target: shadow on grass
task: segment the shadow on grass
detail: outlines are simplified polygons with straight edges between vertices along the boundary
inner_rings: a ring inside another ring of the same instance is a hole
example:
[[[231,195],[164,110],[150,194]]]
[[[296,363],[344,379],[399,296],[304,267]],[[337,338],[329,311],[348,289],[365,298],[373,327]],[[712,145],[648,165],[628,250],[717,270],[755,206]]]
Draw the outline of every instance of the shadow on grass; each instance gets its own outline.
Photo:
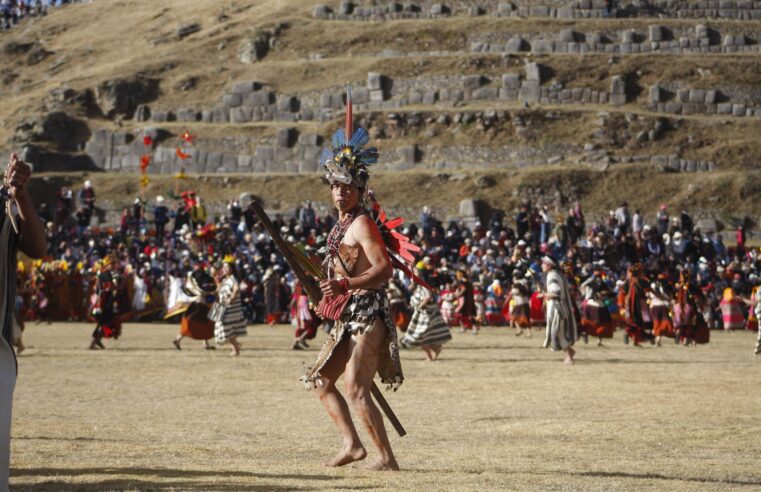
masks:
[[[676,365],[683,364],[694,364],[698,363],[703,364],[726,364],[726,361],[688,360],[677,360],[669,359],[665,360],[629,359],[618,358],[600,359],[591,359],[577,358],[576,362],[577,365],[598,364],[672,364]]]
[[[447,350],[456,351],[483,350],[544,350],[540,345],[535,346],[512,346],[508,345],[502,346],[457,346],[443,345]]]
[[[371,489],[378,488],[372,486],[358,487],[354,486],[348,487],[337,485],[345,478],[328,475],[304,474],[284,474],[237,471],[211,471],[152,468],[46,468],[11,468],[11,482],[21,477],[56,477],[55,479],[27,485],[16,484],[11,488],[15,491],[64,490],[77,490],[88,491],[136,489],[143,490],[173,490],[177,489],[218,490],[222,491],[233,490],[249,491],[270,490],[284,491],[289,490],[315,490],[327,487],[333,489],[349,488],[354,489]],[[218,483],[223,478],[251,478],[267,480],[280,480],[317,481],[321,482],[319,486],[280,486],[272,483],[264,484]],[[118,478],[80,482],[68,481],[57,477],[86,477],[92,475],[129,475],[135,478]]]
[[[585,477],[608,478],[622,478],[666,480],[681,481],[701,483],[710,483],[731,485],[754,486],[761,486],[761,480],[735,479],[729,478],[725,479],[705,477],[694,477],[672,476],[664,475],[656,473],[637,473],[617,472],[595,471],[587,472],[569,472],[570,475]]]
[[[532,362],[555,363],[562,362],[562,358],[557,359],[547,358],[484,358],[482,359],[470,358],[450,357],[446,355],[441,355],[441,361],[457,361],[478,364],[510,363]]]

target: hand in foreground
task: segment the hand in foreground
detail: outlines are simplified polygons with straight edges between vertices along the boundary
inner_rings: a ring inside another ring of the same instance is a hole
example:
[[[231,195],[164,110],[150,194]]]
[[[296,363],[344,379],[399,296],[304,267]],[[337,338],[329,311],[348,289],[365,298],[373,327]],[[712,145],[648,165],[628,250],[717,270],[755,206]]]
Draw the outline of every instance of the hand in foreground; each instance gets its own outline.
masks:
[[[15,199],[26,193],[26,188],[28,181],[31,176],[31,167],[20,159],[16,153],[12,153],[10,157],[10,162],[5,174],[5,183],[9,188],[10,196]]]
[[[346,293],[346,289],[342,283],[346,283],[344,278],[340,281],[336,279],[328,279],[320,282],[320,288],[324,296],[335,296]]]

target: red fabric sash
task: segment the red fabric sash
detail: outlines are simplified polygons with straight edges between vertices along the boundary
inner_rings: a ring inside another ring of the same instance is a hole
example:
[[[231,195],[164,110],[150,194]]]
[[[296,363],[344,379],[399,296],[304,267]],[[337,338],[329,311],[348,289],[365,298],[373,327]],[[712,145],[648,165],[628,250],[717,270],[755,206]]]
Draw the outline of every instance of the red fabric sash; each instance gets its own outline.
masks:
[[[324,296],[320,302],[316,309],[317,314],[324,318],[334,320],[339,320],[351,297],[351,292],[347,292],[336,296]]]

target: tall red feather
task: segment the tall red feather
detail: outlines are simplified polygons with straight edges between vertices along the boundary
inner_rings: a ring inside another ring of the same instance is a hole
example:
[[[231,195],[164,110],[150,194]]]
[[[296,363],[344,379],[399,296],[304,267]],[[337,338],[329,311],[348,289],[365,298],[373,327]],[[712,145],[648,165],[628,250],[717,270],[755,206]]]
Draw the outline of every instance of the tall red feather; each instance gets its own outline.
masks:
[[[351,86],[347,84],[346,116],[345,129],[345,140],[347,143],[351,140],[353,133],[353,111],[351,95]]]

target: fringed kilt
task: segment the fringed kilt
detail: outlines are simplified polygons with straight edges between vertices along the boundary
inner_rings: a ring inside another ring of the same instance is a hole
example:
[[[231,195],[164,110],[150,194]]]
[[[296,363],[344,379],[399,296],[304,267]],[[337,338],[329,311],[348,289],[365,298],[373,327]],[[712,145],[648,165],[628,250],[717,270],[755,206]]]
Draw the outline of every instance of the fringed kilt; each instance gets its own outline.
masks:
[[[305,374],[300,380],[310,389],[322,384],[320,372],[330,359],[338,345],[346,341],[352,336],[360,336],[371,331],[375,328],[376,321],[380,321],[386,328],[386,342],[383,347],[377,371],[382,382],[395,391],[400,387],[404,380],[398,350],[397,334],[390,314],[389,303],[385,290],[381,289],[364,294],[353,294],[340,319],[335,324],[313,365],[305,367]]]

